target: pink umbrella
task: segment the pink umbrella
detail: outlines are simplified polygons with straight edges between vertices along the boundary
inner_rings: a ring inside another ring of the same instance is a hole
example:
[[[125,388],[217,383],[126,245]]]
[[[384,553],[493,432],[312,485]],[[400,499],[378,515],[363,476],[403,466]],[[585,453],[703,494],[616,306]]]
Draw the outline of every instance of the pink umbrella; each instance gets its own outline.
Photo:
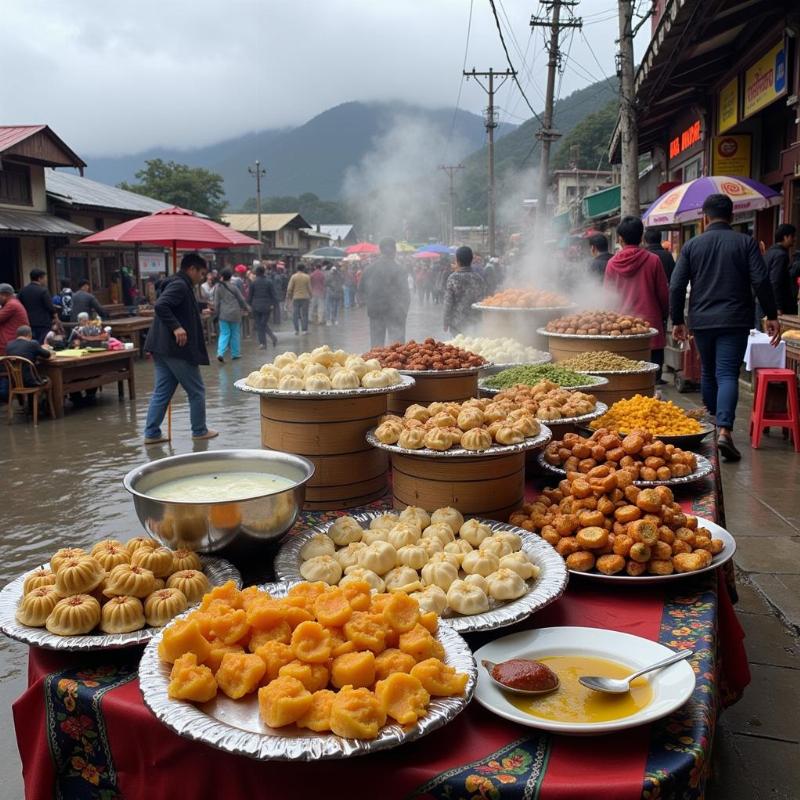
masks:
[[[436,252],[426,251],[421,252],[417,252],[412,255],[412,258],[417,259],[438,260],[442,254]]]
[[[371,242],[360,242],[354,245],[349,246],[344,250],[348,254],[375,254],[379,253],[379,247]]]

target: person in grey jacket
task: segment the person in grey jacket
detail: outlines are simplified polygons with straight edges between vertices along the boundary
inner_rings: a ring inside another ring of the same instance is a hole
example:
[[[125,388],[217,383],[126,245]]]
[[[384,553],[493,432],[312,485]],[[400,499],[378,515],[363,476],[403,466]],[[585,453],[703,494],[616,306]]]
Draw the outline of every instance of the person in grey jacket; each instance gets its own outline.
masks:
[[[220,363],[224,363],[224,355],[229,346],[233,360],[239,359],[241,355],[241,324],[244,310],[249,312],[250,308],[238,287],[231,282],[232,271],[228,268],[221,271],[221,281],[217,284],[214,294],[214,301],[215,317],[219,323],[219,333],[217,349],[217,358]]]
[[[410,294],[406,272],[396,261],[396,243],[394,239],[386,238],[379,243],[381,256],[365,270],[358,288],[359,300],[365,302],[370,323],[370,341],[372,347],[385,346],[387,334],[390,342],[405,342],[406,320],[410,303]]]
[[[446,283],[444,296],[443,325],[445,332],[462,333],[471,325],[475,324],[479,321],[480,313],[471,307],[486,295],[486,288],[483,278],[472,269],[473,253],[471,247],[461,246],[456,251],[457,270],[449,275]]]
[[[77,291],[72,294],[71,315],[71,320],[76,322],[80,313],[88,313],[91,318],[93,313],[101,319],[106,317],[107,313],[90,291],[90,283],[87,278],[83,278],[79,282]]]
[[[255,327],[260,349],[266,349],[266,341],[268,336],[275,347],[277,344],[277,339],[270,328],[268,322],[271,310],[278,301],[272,280],[266,276],[265,267],[259,264],[255,269],[255,278],[251,284],[250,297],[250,303],[253,313]]]

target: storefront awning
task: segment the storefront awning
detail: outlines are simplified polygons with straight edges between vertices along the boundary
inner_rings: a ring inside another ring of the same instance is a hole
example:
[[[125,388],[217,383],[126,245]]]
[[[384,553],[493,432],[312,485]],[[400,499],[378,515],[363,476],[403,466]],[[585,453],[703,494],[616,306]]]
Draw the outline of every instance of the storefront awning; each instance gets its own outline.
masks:
[[[610,216],[618,212],[621,206],[621,190],[619,185],[615,185],[595,193],[584,196],[583,201],[583,216],[587,219],[596,219]]]
[[[88,236],[92,231],[68,221],[52,215],[34,212],[14,211],[0,209],[0,235],[4,233],[49,236]]]

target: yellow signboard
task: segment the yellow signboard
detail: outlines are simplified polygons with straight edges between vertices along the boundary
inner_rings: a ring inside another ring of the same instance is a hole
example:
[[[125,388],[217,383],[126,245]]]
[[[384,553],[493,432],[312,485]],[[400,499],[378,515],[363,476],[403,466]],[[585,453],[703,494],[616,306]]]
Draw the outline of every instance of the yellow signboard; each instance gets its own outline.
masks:
[[[738,87],[738,75],[722,88],[719,94],[718,121],[718,132],[722,133],[734,127],[739,122]]]
[[[747,118],[767,106],[786,93],[787,85],[786,51],[782,41],[774,47],[745,72],[744,87],[744,117]]]
[[[751,177],[751,135],[745,135],[714,136],[712,150],[712,174],[716,176],[728,176]]]

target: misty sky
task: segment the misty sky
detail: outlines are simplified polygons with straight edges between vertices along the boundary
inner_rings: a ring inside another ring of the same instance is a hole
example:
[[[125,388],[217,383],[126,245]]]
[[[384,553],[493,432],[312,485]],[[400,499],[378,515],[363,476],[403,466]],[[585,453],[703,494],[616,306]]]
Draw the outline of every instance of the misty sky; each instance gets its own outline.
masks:
[[[3,47],[0,52],[0,124],[47,123],[82,156],[134,153],[155,145],[188,147],[207,144],[248,131],[299,124],[331,106],[351,100],[403,100],[433,107],[453,107],[458,96],[471,0],[194,0],[140,0],[110,3],[103,0],[2,0]],[[584,18],[584,32],[564,35],[569,54],[559,89],[561,96],[613,73],[617,24],[615,0],[582,0],[574,13]],[[542,31],[531,33],[529,18],[539,7],[531,0],[496,0],[510,54],[526,93],[537,112],[543,107],[546,56]],[[505,68],[506,64],[488,0],[474,0],[466,69]],[[519,123],[530,116],[519,92],[509,82],[497,96],[502,119]],[[486,95],[470,80],[463,85],[459,106],[480,114]],[[638,57],[649,39],[649,21],[637,41]]]

